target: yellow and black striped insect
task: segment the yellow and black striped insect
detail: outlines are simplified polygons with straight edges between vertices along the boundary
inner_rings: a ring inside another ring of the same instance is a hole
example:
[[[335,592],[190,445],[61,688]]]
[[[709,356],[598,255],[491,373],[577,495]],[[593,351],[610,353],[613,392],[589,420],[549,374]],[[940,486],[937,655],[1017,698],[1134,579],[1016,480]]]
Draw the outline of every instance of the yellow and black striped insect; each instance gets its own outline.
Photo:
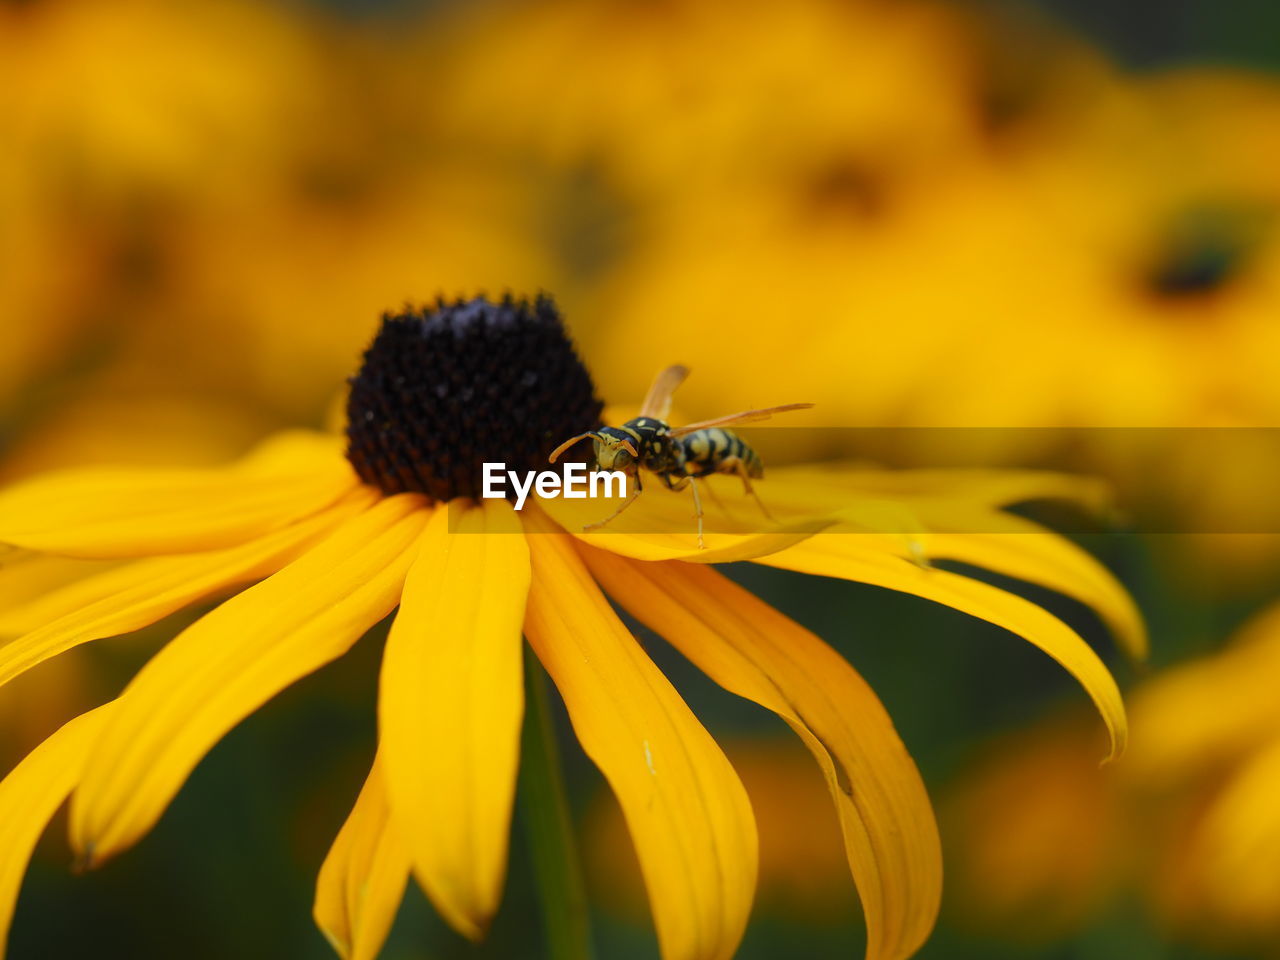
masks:
[[[670,489],[676,491],[692,486],[700,549],[703,545],[703,513],[697,480],[718,473],[740,476],[746,493],[754,497],[766,517],[772,518],[750,482],[764,477],[763,465],[757,453],[740,437],[725,427],[768,420],[773,414],[809,408],[812,403],[796,403],[741,412],[674,428],[667,423],[673,394],[688,376],[688,368],[674,364],[657,375],[650,388],[638,416],[619,426],[607,426],[569,438],[548,456],[551,464],[576,443],[591,437],[596,469],[620,471],[635,479],[635,491],[608,517],[583,529],[603,527],[627,508],[642,492],[640,469],[654,474]]]

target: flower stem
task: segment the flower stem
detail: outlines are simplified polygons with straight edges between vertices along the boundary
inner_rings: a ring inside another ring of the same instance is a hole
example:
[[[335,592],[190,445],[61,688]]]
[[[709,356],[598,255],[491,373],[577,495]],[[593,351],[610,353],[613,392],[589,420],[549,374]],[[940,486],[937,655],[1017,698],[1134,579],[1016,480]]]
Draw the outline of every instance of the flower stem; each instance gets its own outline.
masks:
[[[588,904],[570,818],[559,753],[549,702],[546,676],[535,656],[526,646],[525,680],[526,688],[526,712],[523,730],[519,793],[521,810],[542,909],[548,960],[590,960],[592,956]]]

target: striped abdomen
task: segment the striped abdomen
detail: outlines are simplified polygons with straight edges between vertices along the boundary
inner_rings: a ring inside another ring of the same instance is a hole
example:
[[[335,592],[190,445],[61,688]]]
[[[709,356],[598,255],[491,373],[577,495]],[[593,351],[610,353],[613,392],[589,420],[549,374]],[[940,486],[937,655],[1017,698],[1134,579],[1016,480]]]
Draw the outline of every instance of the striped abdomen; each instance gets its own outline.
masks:
[[[739,460],[744,465],[748,478],[759,478],[763,476],[763,465],[758,455],[744,440],[732,431],[720,428],[710,428],[693,432],[680,439],[685,454],[685,473],[691,476],[700,477],[720,472],[736,473]]]

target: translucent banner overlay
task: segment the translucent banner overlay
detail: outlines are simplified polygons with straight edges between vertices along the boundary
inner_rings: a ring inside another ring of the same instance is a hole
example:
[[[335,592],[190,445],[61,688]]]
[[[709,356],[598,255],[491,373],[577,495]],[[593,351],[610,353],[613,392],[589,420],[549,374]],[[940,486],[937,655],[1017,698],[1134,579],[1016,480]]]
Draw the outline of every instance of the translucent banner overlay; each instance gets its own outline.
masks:
[[[816,530],[844,534],[1015,533],[1007,519],[1011,513],[1067,534],[1128,533],[1155,534],[1280,534],[1280,428],[795,428],[749,427],[735,432],[756,454],[764,475],[752,477],[756,463],[685,446],[693,464],[717,463],[724,471],[692,482],[675,472],[663,476],[644,469],[627,483],[631,502],[615,518],[587,532],[620,535],[698,534],[693,486],[698,488],[704,536]],[[542,513],[552,524],[525,523],[530,532],[554,527],[575,533],[609,518],[625,501],[619,497],[592,496],[581,478],[592,466],[572,475],[585,497],[565,498],[563,464],[539,468],[551,474],[541,481],[521,470],[491,487],[515,506],[520,488],[528,491],[519,514]],[[451,525],[469,503],[450,503]],[[590,450],[585,442],[577,449],[578,463]]]

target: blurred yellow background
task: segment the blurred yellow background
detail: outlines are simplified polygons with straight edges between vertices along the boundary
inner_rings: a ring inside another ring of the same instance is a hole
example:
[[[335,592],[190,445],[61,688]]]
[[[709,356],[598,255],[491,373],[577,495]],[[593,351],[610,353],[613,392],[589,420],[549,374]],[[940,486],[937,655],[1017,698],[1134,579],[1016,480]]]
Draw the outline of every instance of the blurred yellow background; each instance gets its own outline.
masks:
[[[678,403],[688,420],[772,402],[816,401],[798,424],[832,427],[1278,427],[1280,413],[1280,81],[1265,65],[1184,54],[1135,65],[1033,6],[917,0],[663,0],[527,0],[363,9],[249,0],[28,0],[0,4],[0,478],[87,462],[221,462],[280,425],[325,424],[382,311],[445,294],[551,291],[559,302],[607,401],[634,404],[658,368],[681,361],[695,370]],[[942,934],[934,956],[1018,956],[1192,957],[1280,952],[1280,857],[1273,716],[1280,661],[1242,639],[1225,654],[1141,683],[1131,770],[1101,773],[1062,719],[1011,744],[985,744],[1008,717],[974,721],[969,766],[927,721],[937,703],[914,706],[927,775],[958,778],[947,841],[958,851],[949,882],[967,933]],[[1280,537],[1238,533],[1275,497],[1255,478],[1276,475],[1274,444],[1193,475],[1175,443],[1154,455],[1089,442],[1049,451],[1060,465],[1107,474],[1128,497],[1160,504],[1181,483],[1200,537],[1159,537],[1109,550],[1152,617],[1157,664],[1213,649],[1278,593]],[[780,827],[763,863],[761,956],[787,940],[785,918],[856,930],[856,907],[844,886],[834,902],[804,885],[832,867],[811,833]],[[28,746],[75,706],[102,696],[88,661],[70,660],[0,700],[5,750]],[[769,792],[789,780],[789,759],[729,719],[747,783],[759,782],[761,829],[810,817],[806,796]],[[902,429],[874,449],[845,449],[822,430],[773,457],[876,457],[928,467],[936,450]],[[1220,757],[1182,757],[1227,704],[1266,727]],[[1187,20],[1237,31],[1280,63],[1280,23],[1246,3],[1248,15]],[[1172,11],[1140,3],[1119,34],[1138,42]],[[875,649],[859,651],[886,679],[929,668]],[[1020,464],[1046,453],[993,439],[983,454],[991,464]],[[608,814],[587,815],[610,878]],[[835,931],[812,955],[835,955],[857,934]],[[616,896],[620,944],[630,944],[625,885]],[[1106,909],[1131,909],[1122,922],[1081,934]],[[1150,784],[1162,762],[1191,785]],[[1161,916],[1133,953],[1132,927]],[[1099,5],[1078,3],[1081,22],[1097,24]]]

